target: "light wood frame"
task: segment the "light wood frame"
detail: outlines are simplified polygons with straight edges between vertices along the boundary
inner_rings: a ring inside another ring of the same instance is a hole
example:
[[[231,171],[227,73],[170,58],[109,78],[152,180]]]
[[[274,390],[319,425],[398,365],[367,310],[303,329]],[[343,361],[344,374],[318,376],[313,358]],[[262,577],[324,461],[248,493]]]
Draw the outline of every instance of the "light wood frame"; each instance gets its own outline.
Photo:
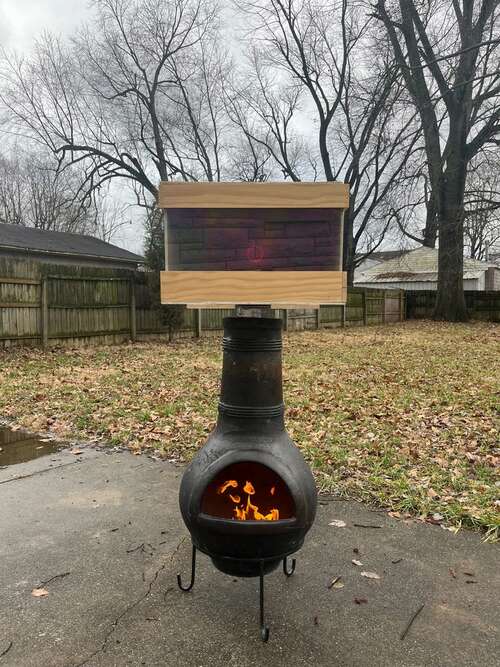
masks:
[[[158,204],[161,209],[196,208],[218,209],[227,208],[305,208],[309,209],[322,208],[346,209],[349,205],[349,184],[334,182],[302,182],[298,183],[284,182],[268,182],[264,183],[244,182],[197,182],[193,183],[175,182],[162,182],[159,191]]]
[[[345,303],[347,295],[347,273],[338,271],[169,271],[161,273],[161,286],[162,302],[170,304],[186,304],[191,307],[201,308],[216,307],[228,308],[237,304],[254,305],[271,305],[275,308],[286,308],[300,306],[307,307],[323,305],[336,305]]]

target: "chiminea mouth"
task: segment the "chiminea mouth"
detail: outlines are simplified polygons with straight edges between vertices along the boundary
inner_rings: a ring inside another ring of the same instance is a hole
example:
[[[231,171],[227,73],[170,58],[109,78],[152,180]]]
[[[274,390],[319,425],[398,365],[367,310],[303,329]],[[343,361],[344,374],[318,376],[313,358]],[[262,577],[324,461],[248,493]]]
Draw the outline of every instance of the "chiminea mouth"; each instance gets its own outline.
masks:
[[[256,461],[232,463],[220,471],[209,483],[205,489],[201,500],[200,511],[206,515],[234,521],[275,522],[281,519],[289,519],[295,517],[295,504],[292,496],[287,486],[280,476],[272,469]]]

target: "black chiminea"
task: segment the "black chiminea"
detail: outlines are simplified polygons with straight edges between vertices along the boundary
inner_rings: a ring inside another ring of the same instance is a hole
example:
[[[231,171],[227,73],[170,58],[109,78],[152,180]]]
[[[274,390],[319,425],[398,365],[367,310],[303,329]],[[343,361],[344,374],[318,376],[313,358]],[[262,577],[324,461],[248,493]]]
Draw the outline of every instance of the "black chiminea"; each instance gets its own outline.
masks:
[[[220,571],[237,577],[260,577],[260,617],[262,638],[266,642],[270,633],[264,623],[264,575],[276,569],[282,561],[284,573],[289,577],[295,569],[295,558],[288,569],[287,557],[299,549],[314,520],[316,510],[317,494],[311,471],[285,430],[282,388],[282,321],[278,319],[237,317],[224,319],[222,388],[217,425],[184,474],[180,490],[180,509],[193,543],[191,582],[184,587],[178,574],[178,584],[183,591],[190,591],[194,583],[197,550],[207,554]]]

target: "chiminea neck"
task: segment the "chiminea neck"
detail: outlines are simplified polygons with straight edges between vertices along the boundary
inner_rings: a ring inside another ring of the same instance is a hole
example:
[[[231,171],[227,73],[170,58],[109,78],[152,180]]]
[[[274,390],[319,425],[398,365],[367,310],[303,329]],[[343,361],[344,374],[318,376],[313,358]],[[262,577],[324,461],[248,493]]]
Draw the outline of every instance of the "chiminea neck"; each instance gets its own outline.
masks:
[[[277,318],[225,318],[224,323],[222,386],[219,407],[219,428],[230,424],[251,430],[273,428],[283,428],[283,418],[284,410],[282,384],[282,321]]]

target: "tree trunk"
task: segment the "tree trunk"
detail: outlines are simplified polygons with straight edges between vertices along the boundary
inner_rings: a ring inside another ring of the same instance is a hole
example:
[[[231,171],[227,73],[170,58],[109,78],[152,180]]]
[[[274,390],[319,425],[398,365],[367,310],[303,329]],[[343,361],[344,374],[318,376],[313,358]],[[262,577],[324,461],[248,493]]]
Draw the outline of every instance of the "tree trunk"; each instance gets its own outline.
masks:
[[[464,216],[464,203],[465,173],[461,159],[455,155],[455,160],[449,158],[441,189],[439,219],[439,250],[437,298],[433,316],[434,320],[442,320],[454,322],[467,321],[468,317],[463,288],[464,242],[463,224]]]
[[[425,228],[423,232],[423,245],[430,248],[435,248],[436,244],[438,227],[438,209],[436,200],[433,194],[431,193],[428,203],[427,202],[426,221]]]

